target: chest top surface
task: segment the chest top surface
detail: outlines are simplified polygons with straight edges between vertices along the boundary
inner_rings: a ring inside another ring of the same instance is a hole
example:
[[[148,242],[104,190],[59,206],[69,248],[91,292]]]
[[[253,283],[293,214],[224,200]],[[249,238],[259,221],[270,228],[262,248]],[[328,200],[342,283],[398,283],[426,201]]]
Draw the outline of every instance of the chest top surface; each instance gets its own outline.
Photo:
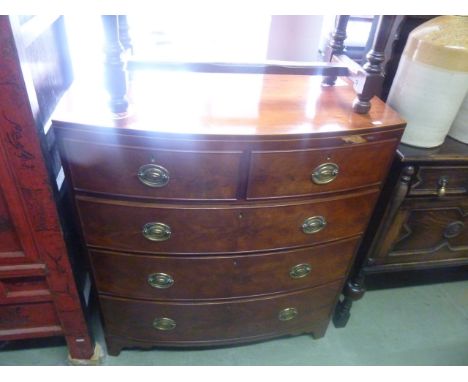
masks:
[[[271,138],[286,136],[350,134],[367,133],[403,127],[405,123],[396,112],[375,96],[369,114],[358,114],[353,112],[351,107],[355,94],[351,84],[339,78],[335,86],[327,87],[321,85],[321,77],[294,75],[228,74],[150,71],[134,71],[128,94],[130,103],[129,114],[121,119],[111,115],[108,105],[108,97],[103,87],[96,83],[91,86],[76,82],[62,100],[53,117],[55,125],[70,124],[103,129],[115,129],[119,132],[128,133],[200,134],[209,136],[226,135]]]

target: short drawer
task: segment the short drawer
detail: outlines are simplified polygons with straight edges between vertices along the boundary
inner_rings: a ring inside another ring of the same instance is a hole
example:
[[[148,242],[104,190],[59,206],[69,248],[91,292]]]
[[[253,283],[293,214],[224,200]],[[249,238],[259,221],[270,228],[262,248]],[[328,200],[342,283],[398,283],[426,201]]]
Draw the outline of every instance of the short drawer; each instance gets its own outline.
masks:
[[[325,193],[353,189],[382,182],[395,153],[397,140],[391,140],[377,143],[356,144],[348,147],[335,147],[315,149],[284,151],[258,151],[252,152],[247,195],[249,199],[296,196]]]
[[[97,144],[65,139],[63,145],[69,168],[74,188],[78,190],[105,194],[160,199],[191,200],[232,200],[236,199],[239,180],[239,175],[242,151],[183,151]]]
[[[306,246],[353,236],[361,234],[364,230],[378,194],[378,188],[344,196],[316,200],[281,204],[251,204],[231,206],[212,206],[190,205],[182,206],[114,201],[82,196],[76,198],[86,242],[89,246],[133,252],[165,253],[184,254],[248,252]]]
[[[62,333],[58,318],[55,312],[52,302],[43,302],[41,303],[17,304],[0,305],[0,340],[16,339],[34,337],[58,335]]]
[[[300,250],[255,255],[203,257],[147,256],[126,254],[104,251],[90,250],[95,279],[99,293],[103,293],[132,298],[184,300],[223,299],[235,298],[281,292],[310,287],[345,278],[359,238],[347,240]]]
[[[224,302],[194,303],[153,302],[134,300],[129,300],[105,296],[100,296],[100,303],[107,334],[137,340],[170,342],[175,341],[214,341],[237,340],[248,337],[264,336],[270,334],[280,335],[301,330],[305,331],[317,325],[316,313],[320,313],[321,308],[325,308],[325,315],[320,315],[320,320],[327,320],[342,285],[342,281],[319,287],[285,294],[253,299]]]
[[[414,178],[409,191],[409,195],[436,195],[440,196],[451,195],[463,195],[468,193],[468,167],[464,166],[421,166]]]

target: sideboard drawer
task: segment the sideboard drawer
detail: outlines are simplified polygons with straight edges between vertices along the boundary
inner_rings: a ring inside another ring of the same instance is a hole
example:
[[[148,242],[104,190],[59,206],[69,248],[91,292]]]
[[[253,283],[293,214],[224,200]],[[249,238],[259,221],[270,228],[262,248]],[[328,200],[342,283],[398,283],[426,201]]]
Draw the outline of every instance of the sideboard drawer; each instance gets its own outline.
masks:
[[[323,286],[285,294],[270,296],[266,298],[256,298],[226,302],[186,303],[137,301],[105,296],[100,296],[100,304],[104,317],[107,334],[136,340],[178,342],[233,340],[238,339],[272,334],[296,332],[299,327],[303,331],[317,323],[315,314],[320,312],[321,308],[325,308],[326,312],[322,320],[327,320],[342,283],[341,281]]]
[[[251,204],[228,206],[171,205],[114,201],[82,196],[76,197],[86,241],[89,246],[135,252],[164,253],[218,253],[247,252],[305,246],[362,234],[378,194],[378,189],[372,189],[364,192],[337,197],[301,202],[278,204]]]
[[[462,195],[468,193],[468,166],[420,166],[409,191],[409,195],[437,195],[441,196],[450,195]]]
[[[132,298],[173,300],[220,299],[227,299],[281,292],[315,286],[338,280],[345,276],[359,239],[355,238],[330,244],[292,251],[254,255],[204,257],[149,256],[125,254],[107,251],[89,250],[94,271],[94,275],[99,293],[103,293]]]
[[[353,189],[381,182],[393,158],[397,141],[390,140],[384,142],[357,144],[347,147],[335,147],[315,149],[284,151],[252,151],[250,173],[247,196],[250,199],[274,197],[298,196]]]
[[[76,190],[115,195],[161,199],[188,200],[235,200],[238,188],[240,167],[242,151],[199,151],[155,149],[140,147],[116,146],[64,139],[63,146],[69,165],[69,170]]]

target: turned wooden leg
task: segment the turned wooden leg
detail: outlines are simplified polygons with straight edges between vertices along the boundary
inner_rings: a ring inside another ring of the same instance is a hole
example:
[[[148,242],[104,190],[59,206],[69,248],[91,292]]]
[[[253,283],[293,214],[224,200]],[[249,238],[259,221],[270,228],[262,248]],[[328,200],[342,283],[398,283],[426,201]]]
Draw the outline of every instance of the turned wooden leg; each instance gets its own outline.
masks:
[[[370,110],[371,106],[370,100],[376,95],[380,95],[382,87],[384,75],[383,63],[385,59],[384,53],[396,16],[379,16],[376,32],[376,36],[373,42],[372,48],[366,56],[367,62],[363,67],[364,73],[356,79],[354,87],[358,96],[353,102],[353,109],[356,113],[365,114]]]
[[[333,55],[338,55],[343,53],[345,47],[344,45],[344,41],[347,37],[346,32],[347,25],[350,15],[341,15],[336,18],[335,23],[335,29],[331,36],[330,42],[325,53],[325,62],[331,62],[333,58]],[[323,78],[323,84],[333,86],[337,78],[336,76],[327,76]]]
[[[343,301],[342,301],[337,304],[333,318],[333,322],[336,328],[340,328],[345,327],[349,320],[350,316],[350,312],[353,302],[361,299],[365,292],[364,281],[364,277],[365,276],[361,275],[354,280],[349,280],[343,292],[344,297]]]
[[[102,19],[105,35],[105,75],[106,87],[110,97],[110,104],[111,111],[117,115],[125,115],[128,109],[127,90],[127,74],[125,69],[126,65],[123,59],[123,55],[124,49],[119,39],[119,19],[117,15],[102,15]]]

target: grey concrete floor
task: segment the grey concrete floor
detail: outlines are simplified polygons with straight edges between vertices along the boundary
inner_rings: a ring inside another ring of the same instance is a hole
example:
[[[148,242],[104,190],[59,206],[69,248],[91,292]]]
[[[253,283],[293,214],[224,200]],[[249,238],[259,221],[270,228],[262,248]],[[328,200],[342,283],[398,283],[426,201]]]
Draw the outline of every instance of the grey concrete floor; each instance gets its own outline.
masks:
[[[102,365],[166,365],[170,366],[225,365],[263,365],[267,366],[278,365],[294,366],[313,365],[468,365],[468,280],[437,284],[368,291],[363,299],[353,306],[351,319],[345,328],[337,329],[331,323],[324,338],[316,340],[307,335],[277,339],[249,345],[198,350],[169,350],[165,349],[143,350],[123,350],[118,357],[105,356]],[[0,352],[0,365],[67,365],[67,349],[62,342],[55,343],[49,339],[49,346],[37,346],[30,348],[13,343],[6,344]],[[96,337],[105,350],[102,334],[96,318],[95,327]]]

